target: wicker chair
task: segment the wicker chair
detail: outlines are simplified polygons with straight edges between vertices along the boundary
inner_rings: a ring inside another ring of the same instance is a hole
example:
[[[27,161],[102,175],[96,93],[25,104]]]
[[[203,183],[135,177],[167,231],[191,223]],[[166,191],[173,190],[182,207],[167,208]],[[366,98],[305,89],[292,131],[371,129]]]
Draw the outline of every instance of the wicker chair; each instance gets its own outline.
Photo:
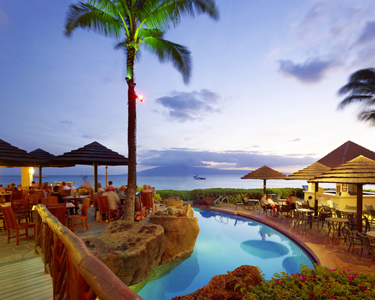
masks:
[[[18,245],[20,240],[22,240],[35,237],[35,223],[30,223],[28,222],[20,224],[17,224],[16,218],[11,207],[7,206],[9,207],[1,207],[2,213],[3,213],[7,229],[7,243],[9,243],[11,238],[16,238],[16,245]],[[28,231],[29,227],[34,229],[34,234],[29,236]],[[12,237],[10,233],[12,231],[14,231],[17,235]],[[19,230],[25,230],[25,234],[20,234]],[[24,238],[20,238],[20,236],[25,236]]]
[[[279,213],[281,217],[282,219],[284,214],[284,218],[286,216],[289,216],[291,212],[291,205],[280,205]]]
[[[88,211],[90,203],[90,198],[84,198],[83,203],[82,209],[81,211],[81,215],[69,215],[68,218],[68,227],[71,228],[71,229],[73,233],[75,229],[83,228],[86,227],[88,231],[89,230],[88,223]],[[81,221],[81,224],[78,225],[74,222],[77,221]],[[83,222],[85,219],[86,224],[85,226]]]
[[[22,199],[23,195],[22,190],[13,190],[11,196],[11,201],[16,200]]]
[[[361,247],[361,254],[360,258],[362,258],[363,250],[365,250],[369,253],[371,254],[371,261],[368,267],[371,267],[372,263],[374,259],[375,247],[375,239],[368,236],[364,234],[361,235],[361,242],[362,240]]]
[[[41,202],[43,205],[52,204],[58,204],[58,197],[56,196],[48,196],[47,198],[43,198],[42,197]]]
[[[46,207],[50,212],[53,215],[59,220],[59,222],[65,226],[66,224],[66,204],[64,203],[60,204],[46,204]]]
[[[347,251],[348,251],[351,249],[352,249],[351,253],[352,255],[355,247],[356,246],[361,246],[362,244],[362,240],[361,236],[358,232],[357,230],[352,230],[348,229],[347,232],[348,232],[347,239],[348,237],[349,247]]]
[[[108,196],[97,196],[99,211],[99,221],[100,222],[104,219],[108,218],[108,222],[109,224],[111,220],[117,220],[118,216],[118,210],[111,210],[109,206]]]

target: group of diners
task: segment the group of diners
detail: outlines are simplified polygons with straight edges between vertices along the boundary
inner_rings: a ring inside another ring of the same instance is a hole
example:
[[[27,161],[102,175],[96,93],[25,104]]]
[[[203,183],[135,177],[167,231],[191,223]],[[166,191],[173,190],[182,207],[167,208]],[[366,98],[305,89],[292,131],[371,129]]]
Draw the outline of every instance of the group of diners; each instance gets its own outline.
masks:
[[[272,199],[272,195],[268,195],[268,199],[266,194],[264,194],[260,200],[260,204],[263,209],[272,209],[273,215],[275,217],[277,217],[277,213],[280,209],[281,206],[273,201]],[[285,201],[285,205],[290,205],[291,212],[291,216],[293,216],[296,208],[297,195],[295,190],[293,190],[291,194],[287,197]]]

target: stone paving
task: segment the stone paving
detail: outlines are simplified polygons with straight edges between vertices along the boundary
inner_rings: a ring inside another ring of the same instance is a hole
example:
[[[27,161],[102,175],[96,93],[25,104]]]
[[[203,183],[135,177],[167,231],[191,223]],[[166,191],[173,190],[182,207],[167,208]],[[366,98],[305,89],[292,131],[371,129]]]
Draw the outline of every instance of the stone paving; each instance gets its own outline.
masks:
[[[317,223],[315,220],[311,229],[307,226],[294,226],[294,218],[288,217],[274,217],[270,215],[259,214],[259,210],[253,210],[241,208],[236,209],[235,205],[226,205],[223,207],[216,207],[212,209],[236,214],[260,221],[275,228],[293,239],[306,248],[314,257],[318,259],[321,264],[331,269],[342,267],[351,271],[368,273],[375,272],[375,261],[370,268],[371,255],[364,251],[361,259],[359,259],[361,247],[356,245],[352,256],[351,249],[348,253],[349,244],[345,243],[343,236],[338,237],[336,233],[332,239],[332,232],[328,237],[328,229],[326,224],[320,232],[317,230]],[[371,229],[375,230],[375,227]]]

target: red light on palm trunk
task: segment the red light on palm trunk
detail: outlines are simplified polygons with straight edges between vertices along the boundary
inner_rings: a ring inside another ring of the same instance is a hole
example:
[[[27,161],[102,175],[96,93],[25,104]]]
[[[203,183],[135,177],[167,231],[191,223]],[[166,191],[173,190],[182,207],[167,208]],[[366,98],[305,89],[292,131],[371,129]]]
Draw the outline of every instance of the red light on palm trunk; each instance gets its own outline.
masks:
[[[144,100],[144,97],[141,95],[139,95],[138,98],[140,101],[141,102],[145,101]]]

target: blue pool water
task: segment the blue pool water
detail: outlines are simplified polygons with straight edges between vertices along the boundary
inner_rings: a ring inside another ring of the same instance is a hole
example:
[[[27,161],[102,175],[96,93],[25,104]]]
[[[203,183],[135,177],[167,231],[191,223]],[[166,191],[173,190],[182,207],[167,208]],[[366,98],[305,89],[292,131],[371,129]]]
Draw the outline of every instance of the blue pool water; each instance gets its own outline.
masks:
[[[157,280],[149,281],[138,293],[144,300],[168,300],[178,295],[183,295],[193,292],[207,284],[213,276],[226,273],[242,265],[258,266],[267,279],[271,279],[274,273],[284,272],[288,273],[299,272],[301,262],[311,268],[313,264],[305,252],[283,234],[261,223],[242,217],[215,211],[207,211],[195,209],[195,215],[198,219],[200,230],[193,253],[188,259],[173,263],[179,265]]]

